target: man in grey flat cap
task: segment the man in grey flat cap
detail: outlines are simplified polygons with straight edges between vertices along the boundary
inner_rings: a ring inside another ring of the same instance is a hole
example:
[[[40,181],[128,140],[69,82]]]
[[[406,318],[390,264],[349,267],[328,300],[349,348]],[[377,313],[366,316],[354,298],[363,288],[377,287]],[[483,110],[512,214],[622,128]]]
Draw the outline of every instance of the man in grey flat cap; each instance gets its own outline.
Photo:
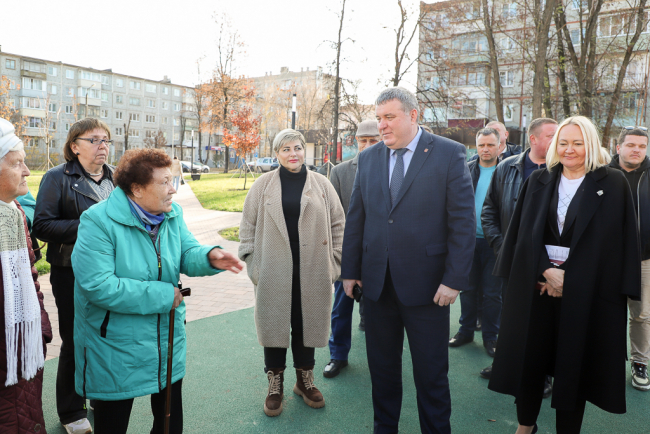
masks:
[[[335,298],[331,315],[331,335],[329,341],[331,360],[324,369],[323,374],[327,379],[337,376],[344,367],[348,365],[348,356],[351,346],[351,334],[354,300],[346,296],[341,280],[335,282]],[[334,167],[331,172],[330,179],[340,199],[346,215],[348,209],[356,172],[359,155],[363,150],[379,142],[381,139],[376,120],[366,120],[359,124],[355,137],[358,147],[358,152],[355,157]],[[364,331],[363,298],[359,304],[361,319],[359,326],[360,330]]]

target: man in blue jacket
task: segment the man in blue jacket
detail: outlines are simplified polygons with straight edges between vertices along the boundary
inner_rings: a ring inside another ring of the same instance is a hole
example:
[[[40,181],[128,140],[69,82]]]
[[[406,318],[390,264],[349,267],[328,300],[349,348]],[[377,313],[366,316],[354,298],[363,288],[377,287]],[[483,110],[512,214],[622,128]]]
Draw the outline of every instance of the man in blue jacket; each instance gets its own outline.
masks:
[[[402,397],[402,353],[405,329],[408,335],[417,394],[421,431],[428,433],[450,433],[451,404],[448,380],[449,305],[454,302],[460,290],[467,289],[475,241],[475,225],[474,198],[471,179],[465,160],[466,150],[461,144],[423,131],[418,125],[418,104],[416,96],[402,87],[385,89],[376,100],[376,115],[383,141],[360,154],[345,230],[341,275],[346,293],[351,297],[355,283],[363,289],[368,361],[371,375],[375,433],[392,433],[398,431]]]

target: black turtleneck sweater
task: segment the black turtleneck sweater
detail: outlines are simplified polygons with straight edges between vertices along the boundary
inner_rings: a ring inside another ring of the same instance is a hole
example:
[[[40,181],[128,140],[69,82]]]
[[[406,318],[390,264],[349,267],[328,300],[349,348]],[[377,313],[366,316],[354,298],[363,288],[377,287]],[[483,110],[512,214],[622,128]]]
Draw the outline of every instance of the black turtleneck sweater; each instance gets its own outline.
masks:
[[[303,165],[300,172],[291,172],[282,166],[279,167],[282,192],[282,206],[291,248],[293,262],[295,271],[299,263],[299,237],[298,224],[301,208],[301,198],[307,175],[306,166]]]

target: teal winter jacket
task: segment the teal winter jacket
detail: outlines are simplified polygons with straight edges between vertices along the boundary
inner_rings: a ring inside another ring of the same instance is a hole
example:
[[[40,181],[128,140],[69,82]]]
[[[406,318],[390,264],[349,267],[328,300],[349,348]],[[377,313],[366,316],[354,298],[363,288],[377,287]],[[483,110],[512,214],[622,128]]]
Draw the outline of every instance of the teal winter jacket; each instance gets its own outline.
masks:
[[[166,386],[166,378],[169,319],[174,297],[174,287],[178,285],[180,272],[189,276],[213,275],[221,271],[210,267],[207,255],[215,246],[200,245],[189,231],[184,221],[181,207],[175,203],[161,224],[155,245],[139,220],[132,214],[127,197],[122,189],[116,188],[107,200],[98,203],[82,214],[76,243],[71,257],[75,278],[75,319],[74,323],[76,392],[86,398],[110,401],[127,399],[159,392]],[[184,377],[186,356],[185,303],[181,302],[175,314],[172,379],[173,383]]]

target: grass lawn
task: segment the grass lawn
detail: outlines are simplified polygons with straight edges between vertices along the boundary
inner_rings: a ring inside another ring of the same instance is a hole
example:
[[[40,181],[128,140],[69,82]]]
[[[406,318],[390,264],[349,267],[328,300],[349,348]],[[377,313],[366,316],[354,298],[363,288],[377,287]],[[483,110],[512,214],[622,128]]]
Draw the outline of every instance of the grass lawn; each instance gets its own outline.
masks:
[[[219,232],[220,235],[227,240],[233,241],[240,242],[239,235],[239,226],[235,227],[229,228],[223,230]]]
[[[253,180],[249,174],[246,183],[246,190],[243,189],[244,185],[244,177],[238,178],[238,174],[228,173],[230,174],[202,174],[200,181],[187,181],[203,207],[207,209],[222,211],[239,212],[243,211],[243,206],[246,195],[252,184]]]

